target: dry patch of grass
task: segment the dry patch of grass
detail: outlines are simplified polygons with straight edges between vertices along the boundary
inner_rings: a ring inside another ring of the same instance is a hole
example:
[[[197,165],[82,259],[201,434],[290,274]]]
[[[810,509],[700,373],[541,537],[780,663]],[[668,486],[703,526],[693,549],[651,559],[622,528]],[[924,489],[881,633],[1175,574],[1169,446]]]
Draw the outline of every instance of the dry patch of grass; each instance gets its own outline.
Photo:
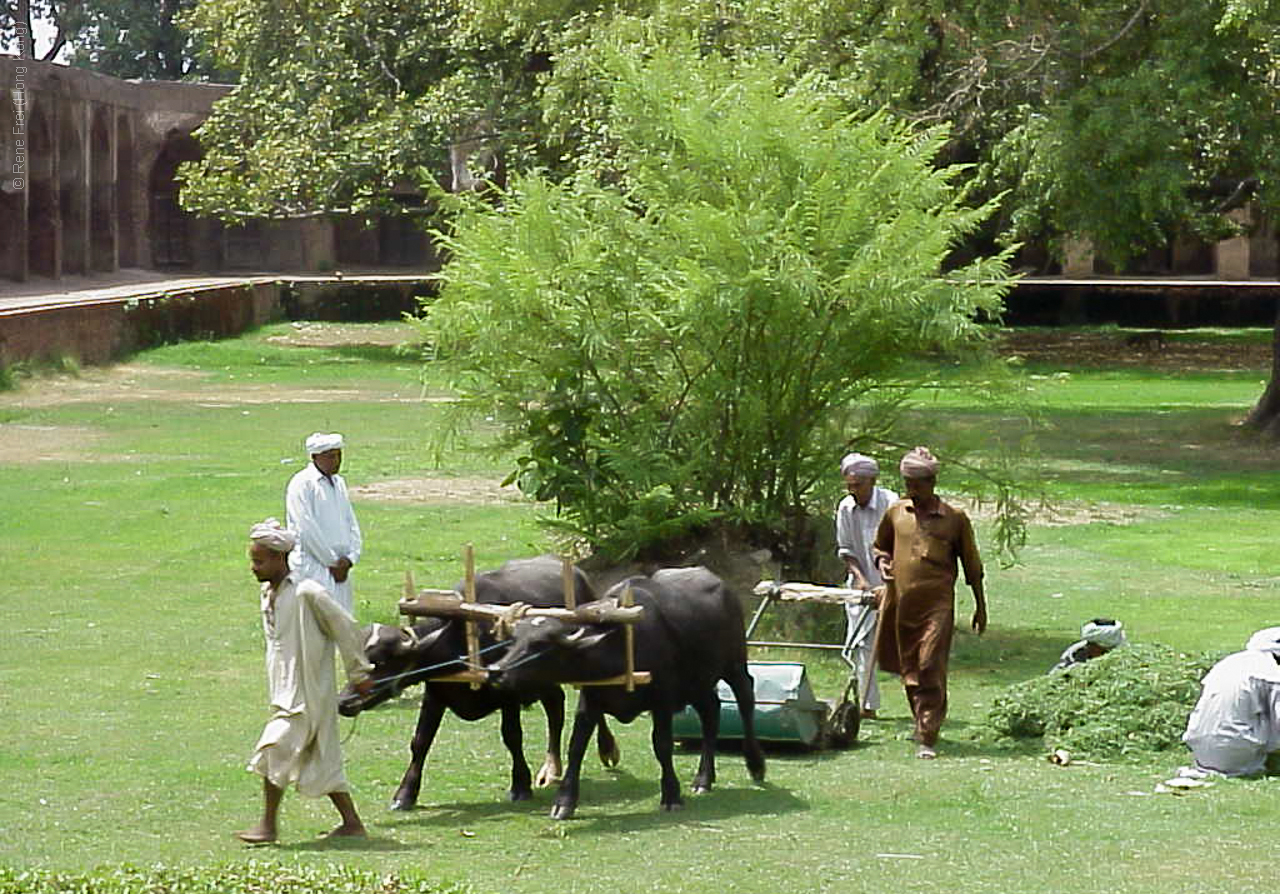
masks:
[[[13,423],[0,425],[0,462],[7,464],[26,464],[44,462],[83,462],[98,459],[114,459],[95,454],[92,449],[105,438],[105,433],[88,427],[71,426],[32,425]]]
[[[525,498],[515,486],[502,487],[495,479],[443,477],[439,478],[420,477],[387,480],[351,487],[351,495],[358,499],[395,504],[453,504],[488,505],[503,503],[522,502]]]

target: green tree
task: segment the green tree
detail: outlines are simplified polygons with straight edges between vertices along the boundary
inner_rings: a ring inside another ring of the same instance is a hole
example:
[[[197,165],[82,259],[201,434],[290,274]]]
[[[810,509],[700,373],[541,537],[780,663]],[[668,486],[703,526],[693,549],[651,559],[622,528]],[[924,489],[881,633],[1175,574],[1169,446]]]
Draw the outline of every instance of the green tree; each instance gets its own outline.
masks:
[[[240,73],[238,88],[218,105],[201,130],[204,160],[184,167],[183,201],[192,210],[211,215],[283,217],[321,212],[388,208],[393,187],[448,181],[451,144],[466,140],[501,152],[504,164],[525,166],[538,140],[530,134],[538,115],[532,92],[544,60],[530,50],[523,36],[510,34],[460,0],[418,5],[379,0],[355,4],[342,0],[303,0],[283,7],[270,0],[205,0],[183,20],[218,67]]]
[[[884,114],[850,115],[828,81],[764,58],[735,63],[678,39],[670,50],[654,39],[642,55],[625,39],[600,52],[593,81],[606,98],[600,143],[611,148],[611,175],[602,179],[592,164],[558,182],[540,174],[517,175],[497,211],[470,202],[444,240],[451,254],[439,299],[425,306],[428,341],[455,363],[466,408],[497,417],[512,443],[527,447],[514,476],[527,493],[559,501],[560,524],[608,551],[625,554],[670,539],[713,520],[784,532],[808,512],[815,483],[827,477],[851,430],[868,441],[888,433],[907,393],[905,366],[918,350],[972,351],[984,341],[976,316],[998,314],[1007,282],[1004,256],[942,272],[948,255],[992,209],[967,207],[957,184],[963,170],[933,164],[946,133],[917,132]]]
[[[199,59],[192,38],[178,24],[179,16],[195,6],[195,0],[86,0],[76,34],[72,39],[71,64],[120,78],[161,80],[208,79],[218,77],[216,70]]]
[[[19,27],[28,35],[38,21],[53,35],[50,45],[40,56],[45,62],[64,58],[73,65],[116,77],[164,80],[207,79],[220,74],[197,59],[193,40],[177,24],[177,16],[195,5],[195,0],[7,0],[0,0],[0,49],[15,48]],[[29,57],[35,56],[33,43],[25,41],[22,48]]]

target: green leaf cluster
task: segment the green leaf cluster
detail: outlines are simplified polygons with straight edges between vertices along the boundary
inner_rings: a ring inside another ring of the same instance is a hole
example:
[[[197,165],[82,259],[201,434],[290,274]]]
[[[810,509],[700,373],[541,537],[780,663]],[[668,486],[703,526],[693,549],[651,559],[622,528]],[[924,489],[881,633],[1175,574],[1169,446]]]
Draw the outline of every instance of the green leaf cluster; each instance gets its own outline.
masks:
[[[1090,661],[1012,686],[994,700],[985,724],[998,739],[1041,739],[1048,750],[1065,749],[1075,758],[1109,759],[1136,758],[1179,747],[1187,720],[1200,692],[1200,680],[1222,655],[1215,653],[1187,654],[1159,644],[1141,642],[1117,649]]]
[[[610,164],[602,170],[594,157],[564,180],[535,174],[516,177],[497,210],[472,202],[442,238],[450,253],[441,296],[426,307],[426,338],[463,371],[456,383],[470,408],[494,415],[514,443],[529,445],[515,476],[527,493],[559,501],[563,523],[605,550],[634,553],[677,526],[689,530],[713,518],[774,528],[806,512],[815,482],[827,477],[851,435],[868,442],[888,431],[910,384],[901,378],[905,359],[921,350],[980,353],[984,338],[977,316],[998,316],[1007,282],[1003,256],[942,270],[951,251],[991,210],[969,207],[956,183],[962,169],[934,164],[945,132],[917,132],[885,115],[850,115],[827,81],[761,56],[740,62],[702,53],[692,41],[675,39],[637,55],[624,40],[596,56],[595,81],[607,100],[602,145],[609,146]]]
[[[243,864],[222,866],[178,867],[159,865],[144,867],[131,865],[109,866],[76,873],[0,867],[0,894],[181,894],[377,894],[457,894],[465,889],[455,884],[404,879],[395,874],[382,875],[332,864],[322,867],[300,865],[290,866],[252,860]]]

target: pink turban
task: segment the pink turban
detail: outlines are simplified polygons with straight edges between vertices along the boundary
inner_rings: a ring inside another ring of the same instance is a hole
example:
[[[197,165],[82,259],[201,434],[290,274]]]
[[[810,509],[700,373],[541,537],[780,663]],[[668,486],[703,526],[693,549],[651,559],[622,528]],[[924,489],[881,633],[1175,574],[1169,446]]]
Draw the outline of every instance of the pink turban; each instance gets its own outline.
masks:
[[[877,461],[860,453],[849,453],[842,459],[840,468],[842,475],[847,476],[851,474],[864,477],[877,477],[879,473],[879,467]]]
[[[926,447],[919,446],[905,454],[900,463],[900,473],[905,478],[923,478],[936,477],[940,466],[939,462]]]

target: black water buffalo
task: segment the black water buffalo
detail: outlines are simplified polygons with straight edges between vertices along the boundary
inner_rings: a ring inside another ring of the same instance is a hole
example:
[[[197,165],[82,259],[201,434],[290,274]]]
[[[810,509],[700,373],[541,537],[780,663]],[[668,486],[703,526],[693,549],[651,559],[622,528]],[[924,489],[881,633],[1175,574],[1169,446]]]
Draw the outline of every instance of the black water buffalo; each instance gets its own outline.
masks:
[[[366,657],[374,666],[372,691],[363,697],[349,686],[339,696],[339,711],[345,716],[353,716],[398,694],[408,686],[425,682],[425,692],[411,746],[411,760],[391,803],[392,810],[412,810],[418,799],[425,760],[446,710],[469,722],[501,711],[501,735],[512,759],[510,799],[525,800],[532,796],[531,771],[523,755],[523,733],[520,718],[521,707],[540,701],[547,716],[548,734],[545,759],[535,784],[545,786],[562,777],[560,748],[564,717],[564,692],[558,684],[550,683],[516,691],[498,690],[486,684],[475,690],[465,683],[433,682],[433,678],[465,669],[465,627],[462,622],[427,619],[407,629],[377,623],[366,629]],[[562,562],[553,556],[508,561],[498,569],[476,575],[476,601],[495,605],[520,601],[535,606],[563,606]],[[597,744],[602,762],[609,766],[617,764],[620,752],[610,730],[601,722]],[[480,646],[487,660],[502,653],[484,624],[478,625]],[[594,599],[594,593],[585,575],[575,569],[575,594],[580,603]]]
[[[757,783],[765,778],[765,759],[753,732],[754,690],[748,667],[741,605],[719,578],[704,568],[661,569],[651,577],[632,577],[612,587],[604,598],[617,599],[630,586],[636,604],[644,607],[643,617],[634,626],[635,669],[651,671],[652,681],[628,693],[623,685],[583,686],[571,735],[567,768],[550,816],[561,820],[573,816],[578,802],[581,765],[590,734],[606,713],[626,723],[647,710],[652,714],[654,752],[662,768],[661,807],[667,811],[683,805],[673,764],[672,716],[690,704],[701,718],[703,737],[701,758],[693,786],[695,792],[709,791],[715,779],[715,754],[720,709],[716,691],[717,680],[725,680],[733,691],[743,723],[743,751],[749,771]],[[624,672],[625,640],[619,624],[581,625],[533,617],[517,623],[513,642],[503,657],[490,666],[490,682],[517,692],[554,683],[608,678]]]

